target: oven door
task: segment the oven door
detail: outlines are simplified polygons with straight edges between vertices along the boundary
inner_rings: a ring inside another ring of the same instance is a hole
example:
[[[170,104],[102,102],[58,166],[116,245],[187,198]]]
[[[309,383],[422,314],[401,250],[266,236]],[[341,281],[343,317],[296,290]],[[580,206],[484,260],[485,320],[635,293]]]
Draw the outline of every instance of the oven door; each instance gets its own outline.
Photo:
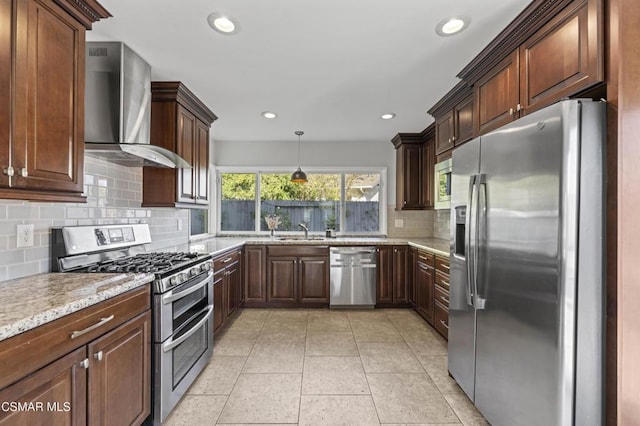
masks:
[[[209,361],[213,352],[213,304],[209,304],[180,327],[164,342],[154,344],[155,367],[154,378],[154,423],[159,424],[163,422]]]
[[[213,271],[198,275],[169,291],[162,294],[158,294],[154,296],[154,340],[156,343],[163,342],[176,332],[175,331],[182,327],[183,323],[190,320],[195,314],[201,311],[208,305],[213,305]]]

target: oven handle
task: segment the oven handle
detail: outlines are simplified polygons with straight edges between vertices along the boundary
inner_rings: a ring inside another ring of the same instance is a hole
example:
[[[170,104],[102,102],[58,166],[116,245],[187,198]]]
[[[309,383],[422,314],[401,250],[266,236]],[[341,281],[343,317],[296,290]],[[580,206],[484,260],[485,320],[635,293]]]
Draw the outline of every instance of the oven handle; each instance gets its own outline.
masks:
[[[163,351],[167,352],[171,350],[183,342],[190,337],[200,329],[205,322],[209,320],[209,318],[212,314],[214,307],[213,305],[207,305],[209,306],[202,311],[206,311],[205,316],[191,329],[186,333],[178,338],[174,340],[171,338],[166,342],[162,346]]]
[[[207,276],[200,284],[192,286],[186,290],[173,294],[173,292],[171,291],[164,295],[162,299],[163,304],[168,304],[174,301],[182,298],[205,287],[213,276],[213,271],[210,271]]]

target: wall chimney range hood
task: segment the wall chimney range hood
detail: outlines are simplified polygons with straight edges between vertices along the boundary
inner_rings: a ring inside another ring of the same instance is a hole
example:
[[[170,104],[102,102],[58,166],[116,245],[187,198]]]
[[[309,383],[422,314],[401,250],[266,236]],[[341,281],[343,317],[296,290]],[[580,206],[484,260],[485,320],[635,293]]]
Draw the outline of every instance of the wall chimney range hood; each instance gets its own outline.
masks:
[[[177,154],[164,148],[150,144],[151,68],[144,60],[123,43],[117,42],[87,42],[85,104],[85,152],[89,155],[130,167],[152,166],[174,168],[191,168],[190,164]]]

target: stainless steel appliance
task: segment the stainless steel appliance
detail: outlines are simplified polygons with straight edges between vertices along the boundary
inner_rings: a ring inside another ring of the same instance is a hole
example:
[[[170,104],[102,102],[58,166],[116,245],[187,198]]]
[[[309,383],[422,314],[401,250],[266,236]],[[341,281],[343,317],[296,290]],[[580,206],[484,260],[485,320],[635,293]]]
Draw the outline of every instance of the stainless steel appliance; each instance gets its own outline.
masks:
[[[85,150],[87,154],[99,157],[123,165],[132,167],[149,166],[190,169],[191,165],[175,153],[164,148],[150,144],[151,90],[151,68],[143,59],[124,44],[119,42],[88,42],[86,48],[85,129]]]
[[[213,349],[213,276],[211,256],[192,253],[179,253],[167,252],[147,253],[144,246],[151,241],[148,225],[143,224],[90,226],[56,228],[52,230],[52,248],[54,271],[69,272],[149,272],[155,274],[152,308],[153,312],[153,424],[161,424],[211,358]]]
[[[448,360],[450,373],[490,423],[496,426],[543,425],[604,425],[603,371],[604,349],[604,183],[605,107],[603,103],[584,100],[567,100],[528,115],[502,128],[469,142],[454,151],[451,215],[451,259]]]
[[[451,191],[452,165],[451,158],[436,164],[434,168],[435,179],[434,192],[434,209],[450,209]]]
[[[330,308],[346,307],[373,308],[376,301],[376,247],[331,247],[330,252]]]

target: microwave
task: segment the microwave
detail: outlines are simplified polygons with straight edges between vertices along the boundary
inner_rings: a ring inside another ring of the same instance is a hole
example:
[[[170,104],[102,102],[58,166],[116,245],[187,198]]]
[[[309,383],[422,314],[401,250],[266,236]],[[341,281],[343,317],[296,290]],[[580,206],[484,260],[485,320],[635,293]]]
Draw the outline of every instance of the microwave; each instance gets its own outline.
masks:
[[[450,209],[452,173],[452,158],[448,159],[436,164],[434,168],[435,172],[434,187],[434,209]]]

